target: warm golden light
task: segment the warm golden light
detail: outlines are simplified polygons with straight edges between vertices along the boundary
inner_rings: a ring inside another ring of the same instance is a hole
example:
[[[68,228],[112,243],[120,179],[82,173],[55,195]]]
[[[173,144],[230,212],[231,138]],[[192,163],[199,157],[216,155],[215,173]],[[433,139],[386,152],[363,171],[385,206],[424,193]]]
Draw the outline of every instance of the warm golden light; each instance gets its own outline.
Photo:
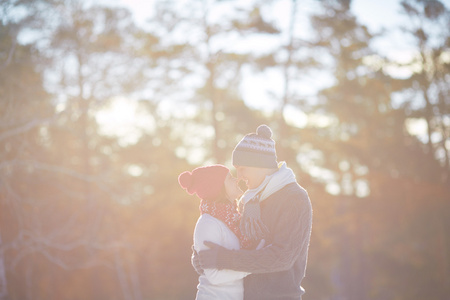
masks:
[[[95,114],[95,118],[99,126],[99,134],[116,137],[121,146],[126,146],[131,144],[135,144],[145,131],[151,131],[154,127],[153,117],[146,112],[139,109],[138,103],[134,100],[128,99],[124,97],[118,97],[109,100],[106,105],[100,108]]]

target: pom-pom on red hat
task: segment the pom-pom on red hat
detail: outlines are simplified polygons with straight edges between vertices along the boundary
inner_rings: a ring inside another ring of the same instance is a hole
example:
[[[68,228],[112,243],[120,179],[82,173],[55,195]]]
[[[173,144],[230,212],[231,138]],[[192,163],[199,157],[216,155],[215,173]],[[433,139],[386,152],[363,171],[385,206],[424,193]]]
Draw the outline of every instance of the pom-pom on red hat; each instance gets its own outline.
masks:
[[[229,169],[222,165],[212,165],[210,166],[200,167],[195,169],[191,172],[187,171],[180,174],[178,178],[178,181],[181,187],[187,191],[187,193],[191,195],[196,194],[199,198],[204,199],[213,199],[218,197],[224,185],[224,182],[228,173],[229,173]]]

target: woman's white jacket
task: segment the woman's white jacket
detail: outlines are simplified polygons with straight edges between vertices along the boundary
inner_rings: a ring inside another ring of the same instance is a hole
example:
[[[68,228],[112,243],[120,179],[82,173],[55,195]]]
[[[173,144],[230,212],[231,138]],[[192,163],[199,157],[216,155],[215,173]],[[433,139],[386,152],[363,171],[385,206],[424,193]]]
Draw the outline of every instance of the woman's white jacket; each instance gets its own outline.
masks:
[[[197,287],[197,300],[215,299],[228,300],[243,300],[243,278],[250,273],[228,270],[206,269],[203,275],[199,275],[199,283]],[[231,250],[240,250],[240,241],[233,232],[221,221],[205,213],[200,216],[196,224],[194,235],[194,248],[197,252],[208,249],[203,243],[205,241],[210,241]]]

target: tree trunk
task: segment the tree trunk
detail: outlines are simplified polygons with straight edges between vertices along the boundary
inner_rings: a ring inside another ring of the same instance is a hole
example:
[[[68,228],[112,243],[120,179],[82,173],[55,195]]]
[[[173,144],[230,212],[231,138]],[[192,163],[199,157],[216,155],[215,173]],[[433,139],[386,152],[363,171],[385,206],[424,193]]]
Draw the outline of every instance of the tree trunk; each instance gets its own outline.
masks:
[[[291,68],[292,60],[292,56],[294,51],[293,47],[294,31],[294,27],[296,20],[297,2],[296,0],[292,0],[291,18],[289,28],[289,40],[288,44],[286,48],[288,55],[287,59],[283,67],[284,89],[280,107],[279,110],[279,119],[278,121],[279,133],[278,137],[282,144],[278,146],[278,153],[279,157],[285,157],[286,155],[285,147],[287,147],[286,142],[288,138],[287,127],[286,121],[284,115],[285,110],[290,101],[289,96],[291,81],[291,77],[289,73],[289,69]]]
[[[2,242],[1,235],[0,236],[0,300],[4,300],[8,299],[8,294],[7,283],[5,266],[4,261],[3,251],[1,250],[2,246]]]

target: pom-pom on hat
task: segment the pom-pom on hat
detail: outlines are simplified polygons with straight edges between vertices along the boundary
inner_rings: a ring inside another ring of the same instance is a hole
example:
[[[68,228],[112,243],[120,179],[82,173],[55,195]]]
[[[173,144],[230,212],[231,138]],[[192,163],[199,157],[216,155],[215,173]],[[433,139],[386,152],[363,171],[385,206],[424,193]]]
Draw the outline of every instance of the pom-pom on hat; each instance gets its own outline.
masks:
[[[196,194],[201,199],[214,199],[219,196],[221,191],[224,186],[224,182],[228,173],[229,173],[229,169],[222,165],[212,165],[210,166],[200,167],[195,169],[191,172],[187,171],[180,174],[178,178],[178,181],[181,187],[187,191],[187,193],[191,195]]]
[[[277,168],[277,159],[275,147],[275,142],[272,138],[272,131],[268,126],[263,124],[258,127],[255,133],[247,134],[236,146],[232,154],[232,162],[234,166],[243,166],[263,168]]]

